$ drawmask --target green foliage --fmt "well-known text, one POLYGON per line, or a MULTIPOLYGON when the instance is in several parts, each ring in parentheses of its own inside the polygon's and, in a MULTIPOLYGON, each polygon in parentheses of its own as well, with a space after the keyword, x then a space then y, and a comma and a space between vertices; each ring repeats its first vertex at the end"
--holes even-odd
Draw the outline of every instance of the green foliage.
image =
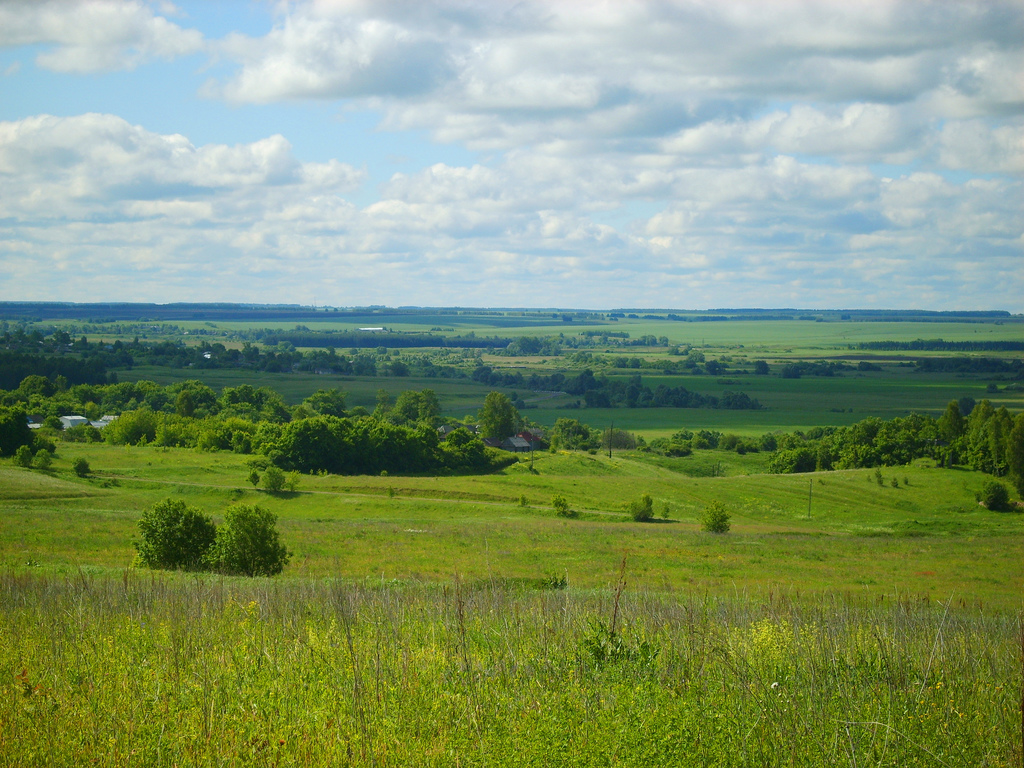
POLYGON ((277 493, 284 490, 286 481, 285 473, 278 467, 271 465, 266 470, 261 481, 264 489, 271 493, 277 493))
POLYGON ((0 407, 0 456, 11 456, 22 446, 32 444, 32 434, 28 426, 25 411, 19 408, 10 408, 0 407))
POLYGON ((252 484, 254 488, 257 487, 261 479, 258 469, 252 467, 247 477, 248 481, 252 484))
POLYGON ((590 620, 588 632, 581 638, 580 644, 585 656, 599 666, 631 662, 641 670, 649 667, 655 662, 660 650, 657 646, 648 640, 629 636, 610 627, 601 620, 590 620))
POLYGON ((44 470, 50 469, 53 463, 53 455, 51 451, 45 448, 40 448, 36 453, 33 459, 32 466, 37 469, 44 470))
POLYGON ((271 576, 279 574, 290 559, 290 553, 280 541, 276 525, 276 516, 258 506, 239 504, 228 508, 225 514, 225 521, 216 532, 216 539, 207 557, 209 564, 215 569, 223 573, 250 576, 271 576))
POLYGON ((578 511, 571 509, 569 503, 565 497, 560 495, 555 495, 552 499, 552 505, 557 515, 561 517, 570 518, 575 518, 579 516, 578 511))
POLYGON ((191 571, 203 569, 206 565, 206 558, 216 538, 216 528, 212 520, 197 508, 189 506, 182 500, 168 498, 147 510, 137 522, 141 539, 135 542, 139 563, 143 566, 156 569, 187 570, 191 571))
POLYGON ((653 503, 652 497, 648 494, 643 494, 640 499, 632 501, 627 508, 633 520, 637 522, 649 522, 654 518, 653 503))
POLYGON ((295 471, 291 471, 286 475, 284 486, 287 491, 294 492, 298 490, 301 476, 299 472, 295 471))
POLYGON ((317 414, 339 417, 346 417, 346 397, 343 392, 336 389, 319 389, 303 400, 303 404, 307 406, 317 414))
POLYGON ((510 399, 502 393, 493 390, 486 396, 484 404, 478 416, 481 432, 484 437, 503 439, 514 435, 521 425, 522 420, 517 410, 510 399))
POLYGON ((90 474, 91 470, 88 460, 83 457, 79 457, 72 463, 72 468, 75 474, 79 477, 85 477, 90 474))
POLYGON ((703 531, 715 534, 723 534, 728 532, 731 526, 730 519, 730 515, 723 504, 717 501, 713 501, 706 506, 701 517, 701 527, 703 531))
POLYGON ((997 511, 1005 511, 1010 508, 1009 501, 1010 499, 1008 490, 1004 484, 996 480, 988 480, 978 495, 978 501, 990 510, 997 511))
POLYGON ((18 447, 14 454, 14 460, 16 465, 26 468, 31 468, 33 456, 32 449, 26 444, 18 447))
POLYGON ((570 450, 584 450, 595 447, 599 438, 594 433, 589 426, 576 419, 562 417, 557 419, 550 433, 551 448, 555 449, 570 450))

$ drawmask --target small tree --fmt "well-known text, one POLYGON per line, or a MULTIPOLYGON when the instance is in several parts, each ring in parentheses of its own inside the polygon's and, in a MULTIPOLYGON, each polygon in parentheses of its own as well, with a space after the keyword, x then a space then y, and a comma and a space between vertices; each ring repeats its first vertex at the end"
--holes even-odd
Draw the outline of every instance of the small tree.
POLYGON ((286 490, 293 492, 297 491, 300 481, 301 474, 297 471, 291 471, 286 477, 284 485, 286 490))
POLYGON ((261 477, 258 470, 256 468, 252 468, 249 473, 248 477, 248 481, 256 488, 259 484, 261 477))
POLYGON ((653 498, 648 494, 643 494, 640 499, 631 502, 628 508, 633 520, 637 522, 648 522, 652 520, 654 516, 653 509, 653 498))
POLYGON ((14 454, 14 460, 17 465, 26 468, 31 468, 33 456, 31 448, 27 445, 22 445, 17 448, 14 454))
POLYGON ((715 501, 706 506, 701 518, 702 526, 702 530, 712 533, 719 534, 727 533, 730 529, 730 516, 723 505, 719 502, 715 501))
POLYGON ((995 511, 1004 511, 1009 509, 1009 494, 1008 490, 1004 484, 995 480, 989 480, 978 495, 978 499, 987 509, 995 511))
POLYGON ((557 515, 562 517, 573 518, 578 517, 578 512, 571 509, 567 500, 562 495, 555 495, 552 499, 552 505, 554 508, 557 515))
POLYGON ((216 528, 212 520, 198 509, 186 505, 183 500, 169 498, 154 505, 152 509, 146 511, 138 522, 141 540, 135 542, 139 563, 146 567, 157 569, 199 570, 203 568, 206 556, 216 538, 216 528))
POLYGON ((270 576, 279 574, 290 559, 291 553, 280 543, 276 523, 276 516, 258 506, 241 504, 230 506, 226 512, 224 524, 217 530, 216 540, 206 559, 211 566, 224 573, 251 576, 270 576))
POLYGON ((41 470, 47 470, 51 468, 53 461, 53 454, 47 449, 43 448, 36 452, 33 462, 34 467, 41 470))
POLYGON ((264 489, 272 493, 277 493, 284 489, 286 480, 284 472, 278 467, 272 465, 267 468, 263 476, 262 481, 264 489))
POLYGON ((78 477, 85 477, 89 475, 91 471, 88 461, 83 457, 79 457, 74 461, 72 466, 73 470, 78 477))

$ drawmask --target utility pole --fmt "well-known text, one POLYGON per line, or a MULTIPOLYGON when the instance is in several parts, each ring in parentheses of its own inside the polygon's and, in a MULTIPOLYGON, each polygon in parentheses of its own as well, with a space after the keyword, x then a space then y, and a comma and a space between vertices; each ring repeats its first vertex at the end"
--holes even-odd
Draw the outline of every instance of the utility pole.
POLYGON ((608 438, 608 455, 610 460, 612 457, 612 443, 614 432, 614 422, 612 421, 610 426, 608 438))

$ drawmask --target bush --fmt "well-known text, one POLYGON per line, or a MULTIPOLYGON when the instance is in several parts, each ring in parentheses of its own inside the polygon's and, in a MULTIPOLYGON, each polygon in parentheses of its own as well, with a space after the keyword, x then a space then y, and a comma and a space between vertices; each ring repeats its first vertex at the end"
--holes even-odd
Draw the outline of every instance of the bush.
POLYGON ((262 484, 265 490, 272 493, 276 493, 282 491, 285 486, 286 478, 284 472, 279 468, 275 466, 269 466, 262 478, 262 484))
POLYGON ((641 498, 630 503, 627 509, 631 515, 633 520, 637 522, 648 522, 652 520, 654 516, 653 509, 653 502, 652 497, 648 494, 643 494, 641 498))
POLYGON ((205 565, 205 560, 216 538, 216 528, 212 520, 196 508, 187 506, 183 500, 169 498, 158 503, 144 513, 138 523, 142 540, 135 542, 139 563, 146 567, 157 569, 201 570, 205 565))
POLYGON ((27 445, 20 445, 14 453, 14 460, 17 465, 26 468, 31 467, 33 455, 31 448, 27 445))
POLYGON ((573 518, 578 517, 578 512, 571 509, 567 500, 562 495, 555 495, 552 499, 552 505, 554 508, 557 515, 562 517, 573 518))
POLYGON ((1009 509, 1009 494, 1008 490, 1004 484, 995 480, 989 480, 978 495, 978 501, 990 510, 997 511, 1004 511, 1009 509))
POLYGON ((276 523, 276 516, 258 506, 241 504, 230 506, 226 512, 225 522, 216 533, 216 540, 207 557, 209 565, 224 573, 251 576, 270 576, 279 574, 290 559, 291 553, 280 543, 276 523))
POLYGON ((78 477, 85 477, 89 475, 91 471, 90 465, 86 459, 82 457, 77 458, 72 465, 73 470, 78 477))
POLYGON ((701 517, 702 526, 702 530, 712 533, 719 534, 727 533, 730 529, 730 516, 723 505, 719 502, 711 502, 705 509, 701 517))
POLYGON ((53 463, 53 455, 48 449, 43 448, 36 452, 36 453, 32 463, 35 469, 46 470, 50 469, 53 463))

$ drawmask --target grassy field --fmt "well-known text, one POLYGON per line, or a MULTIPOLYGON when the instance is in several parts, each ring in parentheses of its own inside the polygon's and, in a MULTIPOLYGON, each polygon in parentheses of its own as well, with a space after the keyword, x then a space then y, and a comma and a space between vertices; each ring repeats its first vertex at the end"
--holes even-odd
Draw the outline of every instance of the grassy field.
POLYGON ((353 583, 335 580, 240 580, 126 572, 107 578, 81 572, 68 576, 7 572, 0 574, 0 666, 7 671, 6 695, 0 697, 0 765, 7 766, 507 766, 703 765, 708 766, 1011 766, 1020 751, 1020 623, 1010 615, 901 597, 883 603, 836 595, 804 600, 784 593, 717 598, 693 592, 668 598, 631 586, 616 591, 532 590, 496 582, 453 581, 442 586, 353 583))
POLYGON ((462 477, 303 477, 298 493, 271 495, 248 486, 243 456, 172 449, 62 445, 54 473, 0 467, 0 502, 5 534, 0 544, 0 562, 10 565, 125 567, 132 562, 135 522, 145 508, 166 497, 182 498, 219 519, 229 503, 259 503, 278 515, 284 538, 295 554, 289 572, 302 576, 440 581, 459 574, 468 579, 566 577, 570 584, 588 588, 608 584, 623 553, 628 553, 632 576, 644 584, 662 591, 705 590, 717 593, 773 587, 808 591, 841 590, 872 596, 905 591, 934 600, 956 597, 1004 607, 1018 607, 1024 583, 1018 557, 1024 538, 1024 516, 987 512, 973 500, 986 477, 978 473, 919 466, 887 470, 883 487, 869 470, 790 476, 755 474, 763 457, 705 450, 683 459, 650 459, 629 454, 537 454, 532 471, 528 459, 498 474, 462 477), (732 513, 733 532, 724 538, 700 532, 699 516, 709 501, 721 501, 732 513), (633 523, 624 512, 624 505, 644 492, 654 497, 656 515, 669 517, 654 524, 633 523), (553 495, 562 493, 583 519, 559 519, 550 508, 553 495), (72 460, 86 456, 95 475, 83 481, 69 472, 72 460))
POLYGON ((268 494, 248 486, 244 455, 146 447, 61 444, 51 472, 0 465, 0 661, 7 682, 0 700, 0 766, 536 766, 756 765, 761 766, 1011 766, 1020 758, 1024 514, 988 512, 974 501, 985 475, 919 465, 886 469, 883 486, 869 470, 789 476, 762 475, 763 455, 704 451, 677 460, 632 454, 542 453, 495 474, 457 477, 304 476, 296 493, 268 494), (273 511, 293 561, 276 580, 152 572, 130 567, 141 511, 167 497, 182 499, 217 518, 234 502, 257 503, 273 511), (733 515, 728 535, 702 533, 698 518, 710 501, 721 501, 733 515), (622 507, 643 492, 653 496, 657 522, 634 523, 622 507), (553 494, 564 494, 580 518, 558 518, 550 506, 553 494), (94 473, 83 480, 69 470, 75 458, 87 458, 94 473))
MULTIPOLYGON (((386 766, 520 765, 1021 766, 1024 514, 989 512, 975 501, 987 475, 929 464, 871 470, 776 476, 764 474, 767 454, 702 451, 678 460, 636 453, 539 453, 494 474, 451 477, 302 476, 297 492, 269 494, 249 485, 246 456, 176 449, 61 443, 51 471, 26 470, 0 460, 0 723, 0 766, 386 766), (167 497, 184 500, 220 521, 234 502, 257 503, 273 512, 293 560, 276 580, 153 572, 132 567, 138 518, 167 497), (725 536, 701 531, 700 516, 711 501, 725 505, 733 526, 725 536), (656 521, 637 524, 624 509, 643 493, 653 497, 656 521), (579 518, 558 517, 551 506, 554 495, 564 495, 579 518), (87 458, 93 474, 81 479, 70 470, 75 459, 87 458)), ((985 376, 921 375, 879 353, 884 370, 826 378, 644 375, 644 384, 682 386, 708 395, 740 390, 763 402, 764 411, 571 408, 574 398, 516 392, 531 405, 522 415, 549 426, 562 415, 658 438, 687 427, 753 435, 942 410, 950 399, 970 397, 1021 411, 1022 395, 985 376)), ((1024 327, 1018 322, 676 322, 638 318, 585 326, 541 316, 425 314, 303 323, 312 329, 381 325, 413 331, 436 326, 482 335, 547 335, 605 328, 703 346, 710 358, 728 354, 733 365, 843 356, 849 344, 881 339, 1022 340, 1024 327)), ((217 389, 244 383, 274 388, 292 405, 319 388, 340 387, 352 406, 374 407, 377 390, 434 389, 451 417, 476 413, 491 387, 464 379, 368 378, 137 367, 118 376, 166 383, 198 377, 217 389)), ((485 357, 488 366, 546 373, 567 369, 565 359, 485 357)), ((229 332, 266 324, 178 322, 178 326, 229 332)), ((665 349, 632 348, 621 353, 657 360, 665 349)))

